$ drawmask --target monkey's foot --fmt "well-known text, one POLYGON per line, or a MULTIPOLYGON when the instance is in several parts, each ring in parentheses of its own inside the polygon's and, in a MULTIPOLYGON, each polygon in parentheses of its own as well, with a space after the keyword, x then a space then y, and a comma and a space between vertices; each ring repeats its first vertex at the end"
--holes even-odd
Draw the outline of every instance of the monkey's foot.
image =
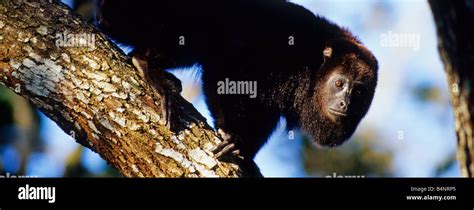
POLYGON ((233 155, 237 156, 240 154, 240 150, 237 148, 236 143, 232 137, 228 134, 223 131, 224 130, 218 129, 218 134, 222 137, 224 141, 222 142, 212 151, 217 159, 221 159, 225 156, 229 155, 233 155))

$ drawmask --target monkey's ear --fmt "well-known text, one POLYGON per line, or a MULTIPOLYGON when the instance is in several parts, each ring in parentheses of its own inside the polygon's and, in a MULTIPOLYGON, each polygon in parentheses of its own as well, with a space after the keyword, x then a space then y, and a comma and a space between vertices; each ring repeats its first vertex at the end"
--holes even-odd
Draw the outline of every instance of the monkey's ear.
POLYGON ((323 52, 324 58, 325 60, 330 58, 332 55, 332 48, 330 47, 326 47, 323 52))

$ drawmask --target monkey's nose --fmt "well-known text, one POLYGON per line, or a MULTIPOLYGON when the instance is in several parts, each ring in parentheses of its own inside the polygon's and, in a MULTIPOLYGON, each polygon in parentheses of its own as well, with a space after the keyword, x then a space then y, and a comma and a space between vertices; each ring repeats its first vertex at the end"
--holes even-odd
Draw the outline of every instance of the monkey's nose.
POLYGON ((344 101, 340 101, 339 104, 339 110, 344 113, 346 113, 348 109, 348 104, 347 102, 343 100, 344 101))

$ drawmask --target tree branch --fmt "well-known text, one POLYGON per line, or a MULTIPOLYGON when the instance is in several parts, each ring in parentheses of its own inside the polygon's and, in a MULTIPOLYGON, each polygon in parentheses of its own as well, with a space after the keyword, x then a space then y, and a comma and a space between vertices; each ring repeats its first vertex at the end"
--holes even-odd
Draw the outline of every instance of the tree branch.
POLYGON ((177 133, 171 132, 164 124, 160 110, 162 99, 139 75, 137 71, 130 64, 130 59, 95 28, 82 20, 61 3, 54 1, 0 0, 0 83, 10 88, 36 106, 81 144, 93 150, 125 176, 133 177, 237 177, 245 175, 239 167, 237 158, 229 160, 229 164, 215 160, 211 151, 220 140, 205 122, 204 118, 187 102, 182 98, 176 98, 179 123, 183 126, 183 130, 177 133))
POLYGON ((461 167, 461 175, 469 177, 474 177, 474 126, 474 94, 473 90, 474 74, 474 2, 471 0, 447 1, 443 0, 430 0, 429 2, 433 13, 437 28, 440 55, 445 67, 445 69, 451 89, 450 93, 455 119, 455 128, 458 142, 457 157, 461 167))

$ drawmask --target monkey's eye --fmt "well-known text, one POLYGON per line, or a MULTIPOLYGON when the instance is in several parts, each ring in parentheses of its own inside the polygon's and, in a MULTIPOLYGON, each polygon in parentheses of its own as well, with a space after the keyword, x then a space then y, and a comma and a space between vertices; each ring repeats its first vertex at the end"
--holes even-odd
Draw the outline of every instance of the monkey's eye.
POLYGON ((335 84, 335 86, 339 88, 343 87, 343 83, 344 84, 342 80, 338 79, 339 80, 336 80, 334 84, 335 84))

